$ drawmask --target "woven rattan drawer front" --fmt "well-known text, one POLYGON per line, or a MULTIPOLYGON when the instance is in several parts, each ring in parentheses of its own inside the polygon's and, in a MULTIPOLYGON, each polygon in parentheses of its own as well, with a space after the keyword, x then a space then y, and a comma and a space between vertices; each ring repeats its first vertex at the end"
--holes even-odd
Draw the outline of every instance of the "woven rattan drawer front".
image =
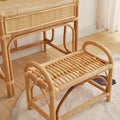
POLYGON ((20 31, 25 30, 36 27, 50 23, 51 23, 62 20, 69 18, 75 17, 75 5, 73 4, 69 4, 71 5, 67 5, 59 7, 53 8, 46 10, 41 11, 33 13, 27 14, 20 16, 13 17, 9 18, 5 18, 5 23, 6 31, 7 35, 8 33, 12 33, 20 31))

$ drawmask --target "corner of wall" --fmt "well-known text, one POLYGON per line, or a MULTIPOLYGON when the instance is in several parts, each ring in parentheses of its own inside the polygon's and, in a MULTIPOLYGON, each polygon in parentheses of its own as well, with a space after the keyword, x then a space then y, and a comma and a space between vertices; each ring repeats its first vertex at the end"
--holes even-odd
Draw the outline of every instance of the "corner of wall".
POLYGON ((97 30, 97 25, 95 24, 91 24, 93 25, 88 25, 82 28, 79 28, 79 36, 77 37, 81 38, 94 34, 99 32, 98 28, 97 30))

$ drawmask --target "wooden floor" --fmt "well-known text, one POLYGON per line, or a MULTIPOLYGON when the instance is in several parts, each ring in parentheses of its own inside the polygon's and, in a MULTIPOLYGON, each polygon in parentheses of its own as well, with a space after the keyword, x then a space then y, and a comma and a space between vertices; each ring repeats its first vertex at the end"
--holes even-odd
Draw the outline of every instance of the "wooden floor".
MULTIPOLYGON (((14 71, 15 85, 16 94, 15 96, 11 98, 7 98, 6 91, 6 87, 3 80, 2 82, 1 78, 0 81, 0 120, 10 120, 11 114, 15 104, 16 104, 16 102, 19 97, 24 90, 25 89, 24 80, 23 67, 26 62, 30 60, 33 60, 37 62, 42 63, 46 61, 48 61, 57 57, 59 57, 63 55, 63 54, 52 48, 51 48, 45 53, 46 52, 41 52, 31 55, 18 59, 13 61, 13 67, 14 71)), ((93 40, 97 41, 101 43, 105 46, 114 54, 120 54, 120 35, 119 37, 117 33, 114 33, 102 32, 83 38, 79 39, 79 49, 80 49, 83 42, 87 40, 93 40)), ((100 54, 103 53, 98 50, 97 52, 93 47, 88 48, 97 54, 100 54)), ((71 43, 68 43, 68 47, 72 46, 71 45, 71 43)))

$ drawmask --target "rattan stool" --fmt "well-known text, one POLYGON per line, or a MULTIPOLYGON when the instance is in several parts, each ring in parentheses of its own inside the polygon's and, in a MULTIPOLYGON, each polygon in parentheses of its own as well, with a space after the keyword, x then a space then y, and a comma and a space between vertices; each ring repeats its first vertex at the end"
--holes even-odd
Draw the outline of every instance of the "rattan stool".
POLYGON ((65 120, 72 115, 81 110, 95 103, 101 99, 105 97, 107 97, 106 101, 110 101, 111 95, 112 78, 113 70, 113 60, 111 55, 109 51, 99 43, 92 41, 88 41, 83 44, 82 49, 76 52, 71 53, 60 58, 46 63, 40 64, 37 63, 32 61, 28 62, 25 66, 25 78, 27 98, 28 108, 29 109, 35 108, 42 116, 48 120, 56 120, 60 119, 65 120), (86 82, 87 82, 91 84, 101 90, 103 93, 83 104, 65 114, 61 116, 58 115, 60 107, 61 107, 64 101, 69 94, 76 86, 81 85, 86 82), (92 45, 97 47, 101 49, 108 57, 108 61, 102 59, 102 58, 98 57, 86 50, 87 45, 92 45), (48 105, 49 109, 49 115, 45 112, 36 104, 35 105, 35 101, 39 100, 44 97, 48 105), (55 104, 55 95, 65 89, 69 89, 68 90, 62 99, 56 109, 55 104), (106 84, 106 88, 105 88, 93 81, 93 79, 98 77, 102 79, 105 83, 106 84), (33 97, 33 87, 38 86, 42 92, 39 96, 33 97), (107 81, 101 76, 99 74, 103 73, 104 71, 107 77, 107 81), (49 101, 47 97, 47 96, 49 96, 49 101), (31 83, 32 80, 32 85, 31 83))

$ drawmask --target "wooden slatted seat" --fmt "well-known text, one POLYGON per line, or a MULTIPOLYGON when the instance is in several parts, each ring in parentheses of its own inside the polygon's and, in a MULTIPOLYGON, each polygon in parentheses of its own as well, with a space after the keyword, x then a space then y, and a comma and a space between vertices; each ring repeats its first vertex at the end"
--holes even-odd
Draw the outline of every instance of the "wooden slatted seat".
MULTIPOLYGON (((25 66, 26 86, 28 102, 28 109, 32 106, 40 112, 46 119, 54 120, 59 119, 58 113, 61 106, 67 96, 72 90, 72 89, 78 85, 88 82, 95 86, 101 90, 103 91, 103 93, 95 98, 89 103, 89 102, 83 105, 85 107, 89 105, 94 103, 104 97, 107 97, 107 101, 110 101, 111 87, 112 76, 113 62, 111 55, 108 50, 101 45, 97 43, 92 41, 87 41, 89 42, 85 42, 81 50, 76 52, 71 53, 55 60, 50 61, 46 63, 41 64, 41 65, 35 62, 27 62, 29 63, 25 66), (41 113, 41 109, 37 109, 38 108, 36 104, 34 102, 42 97, 41 96, 33 97, 32 93, 30 92, 32 88, 36 85, 39 86, 41 90, 43 89, 47 92, 43 93, 44 97, 46 97, 46 101, 48 102, 50 109, 50 116, 43 112, 43 110, 41 113), (109 59, 109 61, 104 60, 96 56, 89 52, 85 49, 88 44, 93 45, 94 45, 102 49, 107 55, 109 59), (63 98, 57 108, 56 110, 55 108, 55 101, 54 97, 56 93, 60 92, 65 89, 69 89, 68 91, 63 98), (92 80, 92 79, 97 77, 101 78, 104 81, 106 85, 106 89, 102 87, 93 81, 92 80), (105 72, 107 76, 108 80, 107 81, 98 74, 105 72), (29 78, 33 81, 33 83, 32 87, 30 87, 29 78), (50 95, 50 103, 47 99, 46 95, 50 95), (106 71, 108 71, 108 75, 107 73, 106 71)), ((63 115, 60 119, 65 119, 71 115, 70 111, 68 114, 63 115)), ((79 111, 81 106, 80 107, 73 110, 72 113, 79 111)))

